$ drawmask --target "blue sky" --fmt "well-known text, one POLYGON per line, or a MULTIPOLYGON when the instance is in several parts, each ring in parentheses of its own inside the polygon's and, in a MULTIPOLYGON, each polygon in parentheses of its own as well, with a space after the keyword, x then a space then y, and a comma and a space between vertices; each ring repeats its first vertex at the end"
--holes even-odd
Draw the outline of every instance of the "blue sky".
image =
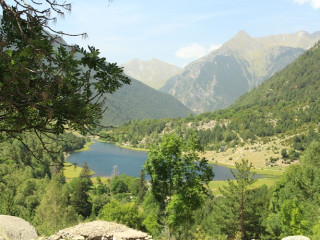
POLYGON ((64 19, 60 18, 54 28, 70 33, 88 33, 88 38, 84 40, 80 38, 67 38, 68 43, 76 43, 82 46, 92 45, 101 50, 102 56, 106 57, 108 61, 122 64, 134 58, 145 60, 156 58, 179 66, 183 66, 206 54, 211 50, 222 44, 234 36, 238 31, 243 30, 253 37, 296 32, 302 30, 312 33, 320 30, 320 0, 114 0, 111 4, 106 0, 71 0, 72 6, 71 14, 66 15, 64 19))

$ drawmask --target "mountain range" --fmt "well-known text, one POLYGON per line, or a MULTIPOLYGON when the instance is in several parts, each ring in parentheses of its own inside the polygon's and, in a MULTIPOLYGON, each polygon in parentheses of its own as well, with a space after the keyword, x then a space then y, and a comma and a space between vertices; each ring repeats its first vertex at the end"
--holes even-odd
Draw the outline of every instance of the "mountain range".
POLYGON ((137 59, 133 59, 126 63, 121 65, 124 69, 125 74, 140 81, 149 86, 155 89, 158 89, 163 86, 166 81, 170 78, 182 72, 182 69, 178 67, 159 60, 158 59, 154 59, 147 61, 137 59))
POLYGON ((114 139, 140 147, 147 148, 159 140, 164 133, 176 133, 184 135, 188 135, 191 131, 195 131, 201 143, 206 149, 220 151, 221 148, 237 148, 247 144, 252 145, 256 144, 260 145, 270 143, 273 147, 274 156, 279 156, 279 147, 290 149, 291 159, 297 159, 297 155, 303 151, 315 139, 320 140, 319 134, 320 126, 320 41, 282 70, 276 73, 269 79, 265 81, 239 98, 235 103, 224 109, 192 116, 182 119, 178 119, 136 122, 122 126, 114 131, 114 139))
POLYGON ((291 34, 286 34, 255 38, 251 37, 242 30, 218 49, 213 51, 206 56, 199 59, 191 63, 184 68, 183 72, 169 79, 159 91, 171 94, 196 113, 200 113, 224 108, 233 103, 236 99, 249 90, 259 85, 260 83, 269 78, 276 72, 281 70, 309 48, 320 38, 320 32, 310 34, 303 31, 291 34))

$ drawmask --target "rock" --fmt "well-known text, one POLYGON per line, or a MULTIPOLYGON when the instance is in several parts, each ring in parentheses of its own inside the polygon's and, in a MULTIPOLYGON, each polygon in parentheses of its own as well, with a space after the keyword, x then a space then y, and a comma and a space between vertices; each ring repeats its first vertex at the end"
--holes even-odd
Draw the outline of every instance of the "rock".
POLYGON ((146 233, 126 227, 124 225, 111 222, 101 221, 94 221, 87 223, 83 223, 76 225, 76 226, 61 230, 58 233, 47 238, 47 240, 52 240, 57 239, 54 237, 59 237, 58 239, 86 240, 152 240, 152 238, 146 233))
POLYGON ((7 240, 22 240, 20 239, 27 240, 32 240, 38 237, 35 228, 28 222, 23 219, 17 217, 5 215, 0 215, 0 239, 7 240))
POLYGON ((73 240, 85 240, 85 237, 80 235, 81 236, 76 236, 71 239, 73 240))
POLYGON ((303 236, 289 236, 282 239, 283 240, 310 240, 310 238, 303 236))

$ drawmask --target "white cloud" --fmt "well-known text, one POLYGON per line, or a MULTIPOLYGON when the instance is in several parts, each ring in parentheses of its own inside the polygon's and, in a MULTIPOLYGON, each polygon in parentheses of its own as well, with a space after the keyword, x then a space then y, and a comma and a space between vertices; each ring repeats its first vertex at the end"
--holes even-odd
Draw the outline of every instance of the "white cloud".
POLYGON ((182 47, 175 52, 175 55, 180 58, 187 59, 196 59, 200 58, 204 56, 210 52, 219 48, 221 45, 212 44, 209 48, 206 48, 196 43, 194 43, 190 46, 188 46, 182 47))
POLYGON ((216 50, 219 48, 220 48, 221 45, 218 45, 214 44, 209 47, 209 52, 216 50))
POLYGON ((310 3, 314 9, 319 9, 320 7, 320 0, 294 0, 295 3, 303 4, 306 3, 310 3))
POLYGON ((206 50, 205 48, 201 46, 196 43, 194 43, 190 46, 182 47, 175 52, 176 56, 180 58, 191 59, 199 58, 205 55, 206 54, 206 50))

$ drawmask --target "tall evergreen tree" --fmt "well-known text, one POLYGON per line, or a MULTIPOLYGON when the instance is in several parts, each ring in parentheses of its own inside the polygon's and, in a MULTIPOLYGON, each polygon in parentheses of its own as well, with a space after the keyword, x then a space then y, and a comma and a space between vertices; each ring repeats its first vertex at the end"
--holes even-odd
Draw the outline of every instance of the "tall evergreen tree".
POLYGON ((88 179, 78 177, 80 178, 75 178, 69 183, 71 192, 70 197, 70 202, 73 207, 76 211, 79 214, 85 218, 90 216, 91 214, 92 205, 90 201, 89 200, 89 196, 88 192, 90 188, 90 184, 88 179))
POLYGON ((226 223, 228 222, 233 231, 230 232, 235 235, 239 230, 241 237, 241 239, 244 240, 247 238, 245 226, 245 212, 247 207, 248 193, 249 189, 247 188, 257 180, 253 178, 255 173, 251 172, 252 163, 249 164, 248 160, 242 159, 241 163, 236 163, 236 171, 231 170, 233 177, 234 175, 235 181, 228 179, 228 185, 223 189, 221 191, 225 197, 226 204, 225 207, 228 208, 231 214, 227 216, 226 223), (240 226, 239 228, 236 226, 240 226))
POLYGON ((68 195, 63 190, 64 186, 59 179, 58 176, 54 176, 50 182, 42 199, 40 204, 35 211, 34 225, 38 226, 37 228, 40 234, 48 235, 52 234, 58 230, 77 223, 79 218, 74 208, 68 202, 68 195))

